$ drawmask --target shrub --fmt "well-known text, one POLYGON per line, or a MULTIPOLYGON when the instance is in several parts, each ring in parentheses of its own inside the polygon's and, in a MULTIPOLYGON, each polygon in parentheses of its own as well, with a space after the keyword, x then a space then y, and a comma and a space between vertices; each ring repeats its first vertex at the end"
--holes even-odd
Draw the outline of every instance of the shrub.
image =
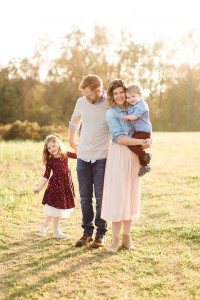
POLYGON ((44 140, 47 135, 52 134, 59 136, 62 139, 63 134, 64 136, 66 135, 66 131, 67 129, 61 126, 57 127, 53 126, 46 126, 40 127, 37 122, 33 122, 25 121, 24 122, 20 121, 16 121, 16 122, 7 126, 7 130, 4 129, 2 136, 2 139, 7 140, 29 140, 27 139, 36 140, 44 140))
POLYGON ((3 139, 6 140, 11 140, 20 139, 24 140, 29 139, 39 140, 40 132, 40 127, 37 122, 32 123, 27 121, 21 122, 23 121, 17 121, 11 125, 10 129, 3 134, 3 139))
POLYGON ((1 124, 0 125, 0 139, 2 139, 2 138, 5 133, 6 132, 10 129, 11 125, 12 124, 5 124, 7 125, 1 124))

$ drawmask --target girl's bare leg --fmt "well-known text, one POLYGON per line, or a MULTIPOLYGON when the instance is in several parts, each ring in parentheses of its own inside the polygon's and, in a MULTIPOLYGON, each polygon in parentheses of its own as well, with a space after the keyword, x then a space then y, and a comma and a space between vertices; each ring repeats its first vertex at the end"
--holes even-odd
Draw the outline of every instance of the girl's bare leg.
POLYGON ((66 234, 62 233, 62 232, 59 228, 60 221, 60 217, 54 217, 53 221, 54 223, 54 227, 53 238, 57 238, 61 239, 62 238, 66 238, 67 236, 66 234))
POLYGON ((52 219, 52 216, 47 216, 45 220, 40 229, 40 235, 42 236, 46 236, 48 227, 49 224, 52 219))
POLYGON ((45 221, 43 225, 43 226, 47 228, 53 217, 51 216, 47 216, 45 221))
POLYGON ((61 217, 54 217, 53 220, 54 231, 57 230, 59 230, 60 218, 61 217))

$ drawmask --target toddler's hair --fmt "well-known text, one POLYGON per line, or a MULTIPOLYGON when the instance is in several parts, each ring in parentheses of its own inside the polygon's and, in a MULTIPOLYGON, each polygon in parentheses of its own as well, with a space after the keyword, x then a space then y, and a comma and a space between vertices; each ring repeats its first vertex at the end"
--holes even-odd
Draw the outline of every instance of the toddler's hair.
POLYGON ((131 84, 130 83, 127 87, 127 89, 126 93, 131 92, 133 92, 142 96, 143 96, 143 89, 140 83, 139 82, 135 82, 131 84))
POLYGON ((51 154, 49 152, 47 147, 49 142, 54 142, 58 144, 61 156, 64 157, 66 155, 66 151, 67 152, 65 147, 61 140, 57 136, 53 135, 48 135, 45 140, 44 143, 42 159, 42 163, 45 165, 46 164, 49 157, 51 157, 51 154))

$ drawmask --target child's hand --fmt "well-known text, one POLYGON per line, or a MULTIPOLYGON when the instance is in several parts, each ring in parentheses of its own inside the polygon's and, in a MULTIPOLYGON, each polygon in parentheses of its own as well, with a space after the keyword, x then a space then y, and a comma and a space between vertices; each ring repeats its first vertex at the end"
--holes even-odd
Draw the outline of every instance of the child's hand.
POLYGON ((41 188, 39 187, 37 187, 33 189, 33 191, 36 195, 37 194, 41 191, 41 188))
POLYGON ((122 118, 124 122, 127 122, 129 120, 128 116, 125 116, 122 118))

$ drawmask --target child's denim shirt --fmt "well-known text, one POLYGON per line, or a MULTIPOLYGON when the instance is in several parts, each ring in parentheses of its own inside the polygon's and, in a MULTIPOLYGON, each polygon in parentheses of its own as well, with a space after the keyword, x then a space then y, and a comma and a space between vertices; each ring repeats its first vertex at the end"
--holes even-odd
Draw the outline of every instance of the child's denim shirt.
POLYGON ((149 117, 149 108, 146 102, 143 99, 134 105, 130 105, 128 108, 128 114, 131 115, 135 115, 139 118, 135 121, 133 121, 134 127, 136 132, 141 131, 147 132, 151 133, 152 129, 152 126, 149 117))
POLYGON ((111 133, 112 137, 112 141, 113 143, 117 143, 117 140, 126 135, 127 136, 131 137, 134 132, 134 127, 132 123, 133 122, 124 122, 122 118, 128 114, 127 110, 123 110, 117 105, 115 105, 107 110, 106 115, 106 121, 108 125, 110 133, 111 133))

